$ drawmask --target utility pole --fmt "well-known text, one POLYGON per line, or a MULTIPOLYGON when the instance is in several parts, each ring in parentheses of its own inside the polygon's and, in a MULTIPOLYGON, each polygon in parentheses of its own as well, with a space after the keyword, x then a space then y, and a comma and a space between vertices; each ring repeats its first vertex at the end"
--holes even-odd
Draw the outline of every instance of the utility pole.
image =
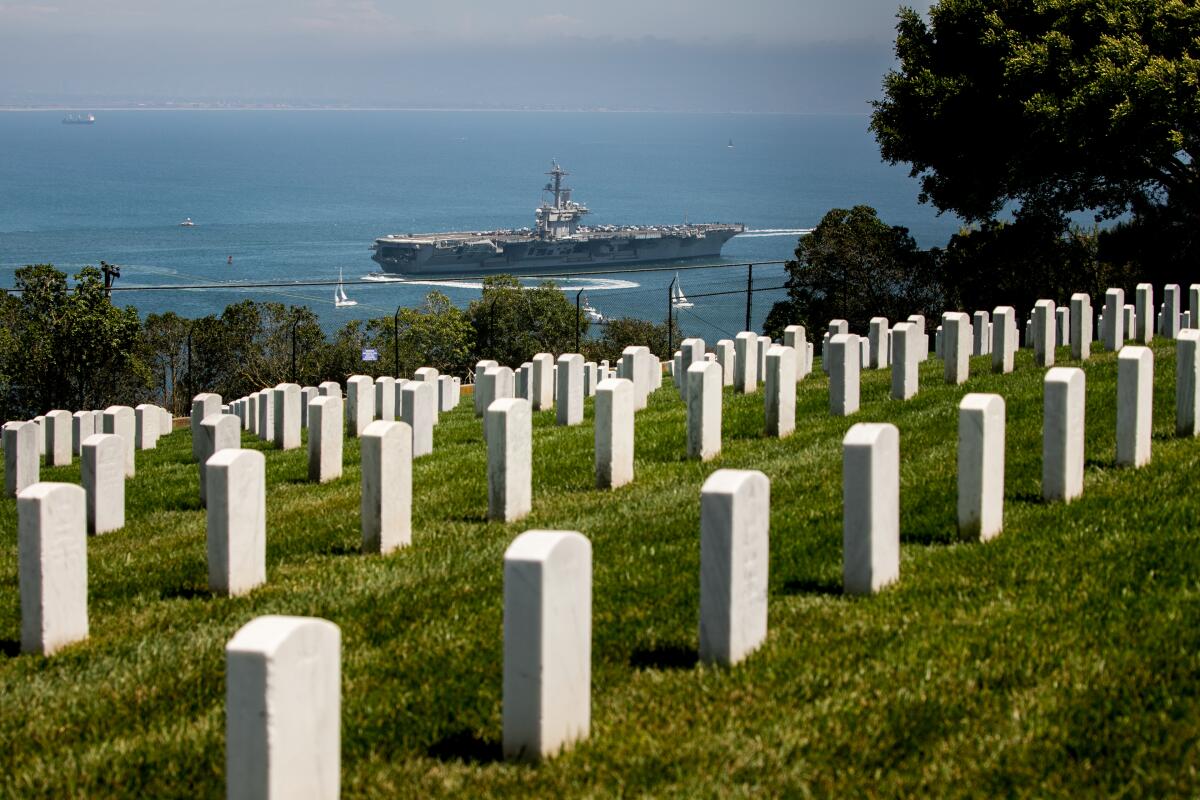
POLYGON ((111 294, 112 286, 116 279, 120 277, 120 267, 115 265, 111 265, 101 259, 101 268, 104 278, 104 284, 106 297, 111 298, 111 294))

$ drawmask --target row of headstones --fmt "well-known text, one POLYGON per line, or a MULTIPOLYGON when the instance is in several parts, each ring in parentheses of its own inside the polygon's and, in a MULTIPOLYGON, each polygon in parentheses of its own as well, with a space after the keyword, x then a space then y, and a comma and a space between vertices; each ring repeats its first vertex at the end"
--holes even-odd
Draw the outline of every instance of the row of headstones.
POLYGON ((90 534, 99 534, 123 528, 125 516, 125 479, 136 475, 136 450, 154 449, 160 436, 171 431, 172 419, 166 410, 154 405, 142 404, 133 409, 126 406, 112 406, 102 412, 84 411, 73 413, 57 410, 33 421, 5 423, 2 434, 5 456, 5 495, 14 496, 40 481, 40 460, 37 443, 43 442, 47 466, 71 465, 74 455, 81 457, 81 482, 85 495, 87 529, 90 534))
MULTIPOLYGON (((588 539, 575 531, 526 531, 505 552, 502 747, 506 758, 537 761, 553 755, 590 735, 591 689, 592 550, 588 539)), ((337 796, 340 767, 340 631, 329 621, 309 618, 262 617, 244 626, 227 645, 227 772, 232 797, 245 787, 285 796, 318 784, 323 796, 337 796), (265 719, 281 720, 298 736, 272 737, 265 719), (274 688, 257 679, 266 672, 283 677, 274 688)), ((756 471, 719 470, 707 479, 701 491, 699 657, 704 662, 733 666, 755 651, 767 637, 770 489, 768 476, 756 471)), ((860 423, 851 427, 843 441, 843 582, 847 594, 876 593, 899 579, 899 432, 892 424, 860 423)), ((983 542, 1000 534, 1003 522, 1005 405, 1000 395, 968 394, 959 406, 957 523, 962 537, 983 542)), ((1049 499, 1071 500, 1082 492, 1084 375, 1081 369, 1054 368, 1045 377, 1043 495, 1049 499)), ((1118 462, 1140 467, 1149 458, 1152 355, 1148 348, 1127 348, 1118 356, 1118 462)), ((1180 360, 1191 383, 1190 410, 1180 410, 1180 434, 1198 435, 1195 383, 1200 379, 1200 331, 1181 337, 1180 360)))

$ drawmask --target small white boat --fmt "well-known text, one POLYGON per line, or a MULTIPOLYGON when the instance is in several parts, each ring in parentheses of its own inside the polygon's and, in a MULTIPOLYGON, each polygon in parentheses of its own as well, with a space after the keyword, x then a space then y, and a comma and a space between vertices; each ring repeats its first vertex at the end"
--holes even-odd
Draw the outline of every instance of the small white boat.
POLYGON ((357 302, 348 298, 344 290, 343 284, 342 271, 339 267, 339 280, 334 295, 335 308, 356 306, 357 302))
POLYGON ((581 311, 589 323, 602 324, 608 322, 601 312, 591 305, 586 295, 582 299, 581 311))
POLYGON ((179 226, 184 227, 192 227, 196 224, 188 217, 183 221, 179 223, 179 226))
POLYGON ((673 308, 680 309, 689 309, 694 307, 694 303, 687 299, 682 290, 678 275, 676 274, 674 283, 671 292, 671 304, 673 308))
POLYGON ((727 145, 727 149, 732 149, 734 148, 734 144, 732 139, 730 138, 727 145))

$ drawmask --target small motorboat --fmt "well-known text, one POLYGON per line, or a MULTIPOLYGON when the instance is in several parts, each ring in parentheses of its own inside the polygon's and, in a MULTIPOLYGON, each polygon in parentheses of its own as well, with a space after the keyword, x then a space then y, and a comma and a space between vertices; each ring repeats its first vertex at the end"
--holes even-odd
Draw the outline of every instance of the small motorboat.
POLYGON ((606 317, 594 307, 590 303, 586 295, 582 299, 581 310, 588 322, 596 324, 603 324, 607 322, 606 317))
POLYGON ((184 227, 194 227, 195 224, 190 217, 186 217, 183 221, 179 223, 179 226, 184 227))

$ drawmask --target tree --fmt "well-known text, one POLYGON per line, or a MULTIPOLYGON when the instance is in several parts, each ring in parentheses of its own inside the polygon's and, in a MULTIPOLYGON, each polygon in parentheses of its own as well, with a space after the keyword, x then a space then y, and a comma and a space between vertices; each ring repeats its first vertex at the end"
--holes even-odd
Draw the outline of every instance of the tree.
POLYGON ((518 280, 509 274, 484 278, 481 298, 471 303, 467 312, 475 331, 476 346, 475 359, 494 359, 504 364, 517 365, 529 360, 540 351, 556 355, 574 350, 577 333, 581 341, 589 326, 586 318, 552 281, 545 281, 533 288, 522 288, 518 280))
POLYGON ((990 220, 1007 207, 1017 206, 1017 214, 1058 221, 1072 212, 1096 210, 1099 219, 1151 215, 1160 226, 1187 231, 1187 246, 1194 262, 1200 227, 1200 95, 1200 5, 1172 0, 1046 2, 1042 0, 941 0, 930 10, 928 23, 913 9, 900 10, 895 49, 900 66, 884 78, 884 98, 875 103, 871 126, 886 161, 909 163, 912 175, 921 179, 921 199, 976 223, 990 220))
POLYGON ((184 413, 186 404, 191 399, 178 396, 176 389, 183 388, 182 381, 186 356, 186 345, 190 321, 173 312, 161 314, 149 314, 144 322, 142 336, 148 363, 152 366, 156 387, 161 394, 163 405, 174 414, 184 413))
MULTIPOLYGON (((598 362, 607 359, 614 365, 627 346, 648 346, 653 354, 662 359, 670 359, 674 354, 668 352, 668 331, 666 322, 657 323, 635 318, 616 318, 608 321, 603 327, 601 338, 585 342, 582 347, 588 359, 598 362)), ((671 320, 673 344, 677 349, 682 340, 677 318, 671 320)))
POLYGON ((786 263, 788 300, 775 304, 768 317, 767 335, 778 337, 786 324, 801 324, 811 331, 823 330, 831 319, 847 319, 852 331, 865 332, 872 317, 883 316, 894 322, 915 313, 936 314, 942 298, 938 253, 921 251, 905 228, 885 225, 872 207, 860 205, 850 209, 831 209, 811 233, 799 239, 794 259, 786 263))
POLYGON ((7 303, 9 335, 5 338, 12 353, 9 365, 0 371, 8 374, 11 384, 6 416, 29 416, 57 408, 99 408, 141 397, 149 385, 149 372, 140 357, 140 325, 135 308, 113 306, 105 291, 100 270, 87 266, 74 276, 74 286, 69 286, 66 275, 48 264, 25 266, 15 271, 17 298, 7 303))
POLYGON ((373 345, 379 349, 381 357, 380 365, 394 375, 411 375, 418 367, 433 367, 444 373, 466 373, 474 343, 474 329, 465 311, 454 306, 445 294, 435 291, 427 295, 421 308, 400 308, 397 317, 372 320, 368 325, 368 334, 373 345), (395 330, 398 326, 400 347, 396 348, 395 330), (393 363, 398 349, 399 364, 393 363))

